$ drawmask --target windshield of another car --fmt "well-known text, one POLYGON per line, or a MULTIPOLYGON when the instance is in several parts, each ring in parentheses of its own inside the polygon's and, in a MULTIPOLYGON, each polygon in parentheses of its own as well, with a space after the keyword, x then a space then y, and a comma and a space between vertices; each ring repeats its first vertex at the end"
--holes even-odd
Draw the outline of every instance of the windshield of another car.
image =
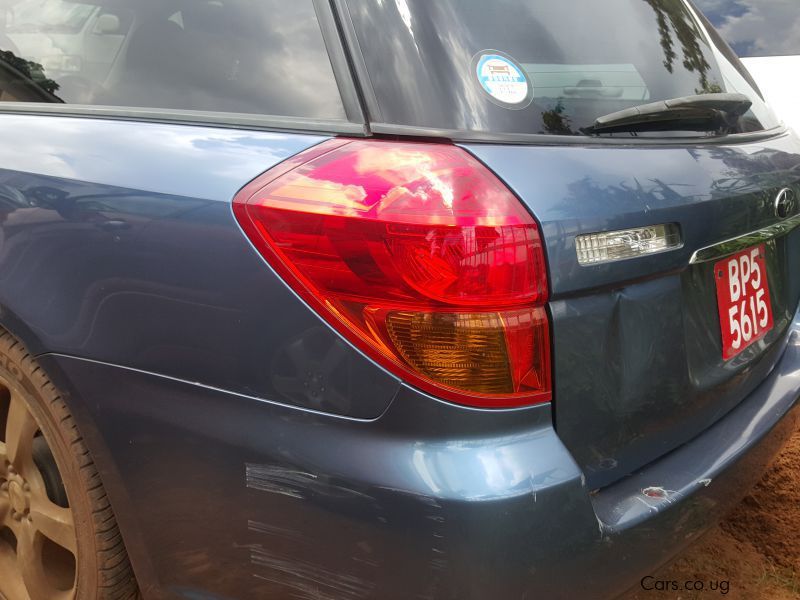
POLYGON ((25 0, 11 7, 10 13, 7 17, 6 32, 11 33, 34 33, 38 32, 59 33, 76 33, 81 30, 97 7, 89 4, 83 4, 58 0, 25 0))

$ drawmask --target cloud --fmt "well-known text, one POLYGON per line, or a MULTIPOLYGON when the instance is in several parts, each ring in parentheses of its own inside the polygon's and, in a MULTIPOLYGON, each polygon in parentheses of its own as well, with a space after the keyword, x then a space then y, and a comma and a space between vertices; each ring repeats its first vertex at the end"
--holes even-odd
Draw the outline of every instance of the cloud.
POLYGON ((740 56, 800 55, 800 9, 796 0, 698 0, 697 4, 714 24, 721 34, 740 56))

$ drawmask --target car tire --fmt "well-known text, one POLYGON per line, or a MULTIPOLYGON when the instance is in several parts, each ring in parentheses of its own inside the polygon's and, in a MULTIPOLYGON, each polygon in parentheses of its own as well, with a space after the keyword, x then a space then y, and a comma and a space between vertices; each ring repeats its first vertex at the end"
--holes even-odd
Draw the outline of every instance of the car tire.
POLYGON ((7 332, 0 330, 0 598, 7 600, 125 600, 139 596, 134 576, 113 512, 96 468, 75 422, 59 393, 22 344, 7 332))

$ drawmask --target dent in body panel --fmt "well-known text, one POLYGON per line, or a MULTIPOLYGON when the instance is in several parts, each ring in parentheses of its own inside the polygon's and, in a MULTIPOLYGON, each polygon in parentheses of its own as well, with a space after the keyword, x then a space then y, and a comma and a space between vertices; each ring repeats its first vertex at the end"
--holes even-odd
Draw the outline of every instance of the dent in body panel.
MULTIPOLYGON (((769 377, 741 404, 697 438, 639 472, 608 487, 592 497, 596 512, 609 532, 619 532, 633 527, 645 519, 648 514, 664 511, 672 505, 684 502, 691 502, 707 488, 722 486, 723 493, 734 497, 743 495, 760 476, 760 469, 795 430, 800 420, 800 342, 800 311, 793 319, 785 352, 769 377), (744 456, 747 443, 764 438, 774 428, 776 432, 775 441, 756 452, 744 456), (726 469, 741 460, 754 463, 761 467, 740 470, 736 478, 725 474, 726 469), (781 417, 782 421, 776 425, 776 419, 781 417)), ((702 526, 703 522, 679 521, 679 530, 702 526)), ((701 517, 704 510, 696 510, 696 514, 701 517)))
POLYGON ((776 322, 775 329, 733 361, 722 361, 719 314, 713 276, 702 266, 688 264, 697 249, 771 225, 777 220, 773 206, 775 196, 784 186, 800 190, 800 143, 794 135, 785 135, 760 142, 732 145, 688 145, 684 147, 547 147, 476 145, 467 148, 499 175, 528 206, 541 224, 549 269, 553 328, 556 429, 586 474, 591 488, 603 487, 663 455, 697 435, 736 406, 768 375, 783 350, 785 332, 800 299, 800 276, 793 250, 798 247, 799 232, 767 244, 769 280, 776 322), (576 235, 677 222, 684 246, 669 252, 585 267, 577 263, 576 235))
POLYGON ((703 296, 691 273, 665 277, 585 297, 553 302, 555 378, 559 383, 557 430, 586 474, 591 489, 600 488, 693 438, 727 413, 760 384, 783 354, 788 322, 785 316, 769 337, 743 354, 750 364, 737 361, 724 365, 718 347, 718 321, 708 325, 710 319, 717 319, 716 295, 703 296), (687 303, 686 294, 698 297, 687 303), (703 323, 698 324, 697 314, 702 314, 703 323), (588 368, 592 365, 604 365, 602 369, 588 368))
POLYGON ((688 383, 680 349, 684 343, 680 301, 681 286, 679 277, 670 277, 587 297, 553 302, 554 334, 555 380, 561 382, 561 393, 556 401, 558 408, 563 402, 579 403, 584 420, 597 424, 614 422, 614 426, 605 426, 588 439, 576 430, 581 424, 572 420, 558 423, 558 434, 569 441, 580 435, 585 444, 572 450, 592 488, 598 487, 621 468, 627 468, 626 456, 616 451, 619 446, 628 443, 637 445, 635 452, 656 456, 663 450, 652 429, 641 426, 641 415, 652 418, 653 424, 663 428, 675 417, 675 410, 685 402, 688 383), (602 363, 605 368, 599 374, 590 366, 602 363))

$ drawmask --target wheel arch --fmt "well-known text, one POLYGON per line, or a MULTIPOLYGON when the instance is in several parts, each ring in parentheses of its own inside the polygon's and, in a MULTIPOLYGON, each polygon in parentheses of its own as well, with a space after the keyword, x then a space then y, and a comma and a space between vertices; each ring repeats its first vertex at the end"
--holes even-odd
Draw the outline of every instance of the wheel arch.
POLYGON ((129 504, 126 488, 121 479, 116 463, 107 446, 94 418, 85 403, 91 401, 59 366, 58 355, 47 352, 35 332, 4 305, 0 305, 0 332, 8 334, 22 346, 56 389, 72 417, 95 465, 115 518, 139 588, 144 597, 157 599, 164 597, 157 590, 153 569, 143 541, 138 534, 133 512, 127 508, 129 504))

